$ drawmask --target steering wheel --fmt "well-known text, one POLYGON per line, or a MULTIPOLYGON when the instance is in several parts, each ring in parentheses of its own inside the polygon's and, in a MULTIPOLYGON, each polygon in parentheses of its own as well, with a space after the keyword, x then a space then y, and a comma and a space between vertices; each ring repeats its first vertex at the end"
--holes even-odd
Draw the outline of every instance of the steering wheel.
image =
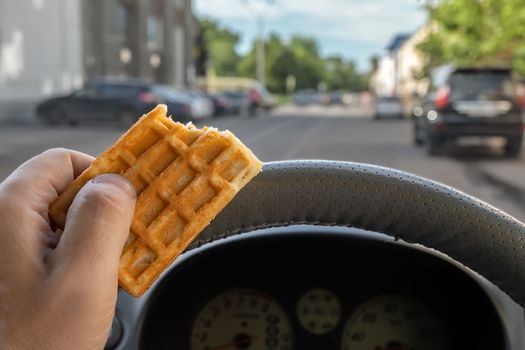
POLYGON ((444 185, 413 175, 383 167, 354 163, 330 161, 286 161, 266 164, 260 174, 242 190, 188 249, 222 238, 263 228, 296 224, 308 224, 355 227, 386 234, 411 243, 418 243, 441 252, 447 255, 488 279, 521 305, 525 306, 525 225, 507 214, 477 199, 444 185))

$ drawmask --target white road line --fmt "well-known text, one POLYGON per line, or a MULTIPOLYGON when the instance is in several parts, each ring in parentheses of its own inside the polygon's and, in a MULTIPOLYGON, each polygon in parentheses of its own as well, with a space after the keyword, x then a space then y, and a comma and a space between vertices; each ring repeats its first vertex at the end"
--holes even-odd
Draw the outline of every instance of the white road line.
POLYGON ((301 118, 294 118, 287 121, 281 123, 277 123, 277 124, 273 126, 263 130, 261 132, 257 132, 251 137, 244 138, 243 141, 245 144, 252 145, 256 142, 269 136, 274 132, 279 129, 281 129, 289 126, 294 124, 298 124, 304 122, 301 118))
POLYGON ((282 156, 282 159, 294 159, 296 154, 300 153, 300 151, 304 149, 307 145, 312 144, 311 140, 316 134, 319 135, 319 131, 322 124, 327 124, 328 120, 324 119, 320 119, 310 126, 309 130, 304 133, 296 142, 294 142, 282 156))

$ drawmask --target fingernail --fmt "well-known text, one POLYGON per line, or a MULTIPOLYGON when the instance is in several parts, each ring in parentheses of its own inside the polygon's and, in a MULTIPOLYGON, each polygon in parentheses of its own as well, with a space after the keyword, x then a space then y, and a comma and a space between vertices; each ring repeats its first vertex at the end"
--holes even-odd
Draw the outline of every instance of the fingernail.
POLYGON ((103 174, 99 175, 92 179, 93 183, 105 184, 109 184, 114 185, 125 190, 131 197, 136 198, 136 191, 134 187, 130 181, 125 177, 121 175, 115 174, 103 174))

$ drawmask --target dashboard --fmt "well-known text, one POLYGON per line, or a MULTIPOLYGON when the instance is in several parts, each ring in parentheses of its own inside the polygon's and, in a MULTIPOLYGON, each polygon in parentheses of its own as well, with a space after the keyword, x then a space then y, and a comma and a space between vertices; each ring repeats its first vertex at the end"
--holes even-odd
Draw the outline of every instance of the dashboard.
POLYGON ((117 313, 123 327, 122 340, 114 349, 187 349, 191 350, 266 349, 284 350, 297 349, 381 350, 444 349, 509 349, 509 337, 498 307, 475 277, 443 257, 378 234, 348 234, 321 227, 309 230, 277 228, 264 233, 252 233, 217 241, 185 254, 142 299, 134 299, 120 294, 117 313))

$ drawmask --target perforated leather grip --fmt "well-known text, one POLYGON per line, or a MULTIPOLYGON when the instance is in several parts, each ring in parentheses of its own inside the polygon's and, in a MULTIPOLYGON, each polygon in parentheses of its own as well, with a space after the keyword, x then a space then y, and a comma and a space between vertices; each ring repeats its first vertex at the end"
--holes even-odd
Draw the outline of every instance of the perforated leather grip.
POLYGON ((214 220, 189 249, 217 239, 262 228, 304 223, 311 224, 355 227, 382 233, 438 250, 475 271, 494 283, 521 305, 525 305, 525 225, 507 214, 479 200, 447 186, 416 176, 393 169, 363 164, 329 161, 288 161, 267 163, 261 173, 239 193, 235 199, 214 220))

